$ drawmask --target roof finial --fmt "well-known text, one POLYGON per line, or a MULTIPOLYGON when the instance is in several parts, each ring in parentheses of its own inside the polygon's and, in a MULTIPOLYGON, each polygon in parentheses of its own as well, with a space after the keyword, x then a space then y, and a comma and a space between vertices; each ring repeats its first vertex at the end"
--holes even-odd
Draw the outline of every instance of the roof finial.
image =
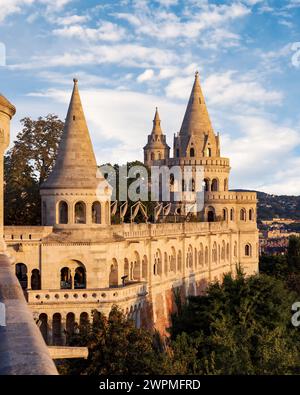
POLYGON ((79 83, 78 82, 78 79, 77 78, 73 78, 74 85, 75 84, 79 83))
POLYGON ((197 70, 195 73, 195 77, 197 78, 199 76, 199 72, 197 70))

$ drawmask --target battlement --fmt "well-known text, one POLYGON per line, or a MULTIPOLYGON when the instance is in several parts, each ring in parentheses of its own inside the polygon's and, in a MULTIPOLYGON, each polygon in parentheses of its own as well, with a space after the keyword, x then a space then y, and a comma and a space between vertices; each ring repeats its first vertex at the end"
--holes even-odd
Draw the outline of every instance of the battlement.
POLYGON ((257 203, 257 196, 256 192, 242 192, 228 191, 224 191, 220 192, 216 191, 217 192, 205 192, 205 201, 206 203, 212 201, 220 200, 221 201, 231 202, 235 204, 246 203, 257 203))

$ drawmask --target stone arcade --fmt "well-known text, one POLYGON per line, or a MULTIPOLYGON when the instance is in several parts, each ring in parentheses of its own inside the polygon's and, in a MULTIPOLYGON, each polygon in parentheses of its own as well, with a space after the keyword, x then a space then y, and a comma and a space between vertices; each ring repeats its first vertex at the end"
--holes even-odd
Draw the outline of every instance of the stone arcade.
MULTIPOLYGON (((113 304, 117 304, 124 312, 135 320, 137 326, 155 327, 163 333, 169 324, 169 314, 176 309, 174 298, 176 290, 182 297, 201 293, 209 282, 221 280, 224 273, 233 271, 239 263, 247 274, 258 272, 258 232, 256 222, 256 193, 229 191, 229 159, 220 157, 220 137, 214 133, 200 85, 197 72, 180 132, 174 138, 173 157, 170 157, 170 148, 162 131, 158 111, 155 115, 152 132, 144 149, 144 160, 147 165, 158 164, 188 166, 202 165, 204 169, 205 203, 200 220, 193 222, 165 223, 125 223, 111 226, 111 190, 108 185, 99 196, 97 186, 103 178, 98 169, 78 90, 78 82, 74 79, 74 87, 55 168, 41 188, 42 210, 42 226, 5 226, 4 233, 7 251, 13 260, 16 274, 26 294, 29 306, 48 345, 62 345, 74 330, 75 325, 90 320, 92 311, 96 309, 107 314, 113 304), (127 276, 126 282, 122 283, 122 276, 127 276)), ((14 113, 14 108, 4 97, 0 96, 1 147, 2 155, 9 139, 9 122, 14 113)))

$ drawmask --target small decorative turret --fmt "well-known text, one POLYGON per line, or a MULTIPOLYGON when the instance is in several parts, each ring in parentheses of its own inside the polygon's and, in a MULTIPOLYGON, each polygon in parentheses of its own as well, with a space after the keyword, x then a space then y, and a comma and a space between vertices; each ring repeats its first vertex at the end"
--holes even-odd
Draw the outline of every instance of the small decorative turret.
POLYGON ((161 127, 161 122, 158 111, 158 109, 156 106, 155 117, 154 115, 153 126, 152 131, 150 135, 148 135, 148 141, 144 149, 144 161, 145 165, 149 166, 153 165, 155 161, 164 161, 169 158, 170 147, 166 144, 166 137, 163 133, 161 127))

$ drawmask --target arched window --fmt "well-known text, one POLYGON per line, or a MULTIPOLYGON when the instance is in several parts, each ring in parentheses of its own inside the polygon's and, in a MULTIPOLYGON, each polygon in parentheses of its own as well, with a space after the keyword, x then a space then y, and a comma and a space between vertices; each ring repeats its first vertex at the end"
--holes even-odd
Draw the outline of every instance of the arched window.
POLYGON ((168 273, 168 256, 166 252, 164 254, 164 273, 167 277, 168 273))
POLYGON ((71 289, 72 287, 72 283, 71 270, 67 267, 65 267, 61 269, 60 288, 63 289, 71 289))
POLYGON ((242 221, 246 221, 246 210, 245 209, 241 209, 240 212, 240 220, 242 221))
POLYGON ((98 202, 94 202, 92 205, 92 223, 96 224, 100 224, 101 222, 101 204, 98 202))
POLYGON ((52 325, 52 331, 53 345, 62 345, 62 331, 61 318, 61 314, 57 313, 56 312, 53 316, 52 325))
POLYGON ((207 245, 205 248, 205 265, 208 265, 209 261, 209 253, 207 245))
POLYGON ((142 278, 143 280, 147 280, 148 276, 148 262, 146 254, 143 258, 142 263, 142 278))
POLYGON ((234 210, 235 209, 231 208, 230 213, 230 220, 233 221, 234 221, 234 210))
POLYGON ((59 204, 59 224, 67 224, 68 222, 68 205, 65 201, 61 201, 59 204))
POLYGON ((210 222, 214 222, 215 220, 215 212, 213 207, 209 207, 207 215, 207 221, 210 222))
POLYGON ((89 318, 88 313, 84 312, 80 314, 80 333, 86 333, 88 329, 89 322, 89 318))
POLYGON ((253 209, 250 209, 249 212, 249 220, 252 221, 254 220, 254 213, 253 209))
POLYGON ((176 157, 179 158, 180 154, 179 153, 179 149, 176 149, 176 157))
POLYGON ((75 327, 75 317, 74 313, 70 312, 69 312, 66 317, 66 341, 68 346, 69 342, 69 341, 72 337, 74 333, 75 327))
POLYGON ((86 207, 84 202, 78 202, 75 204, 75 208, 74 217, 75 215, 74 222, 77 224, 85 224, 86 222, 86 207))
POLYGON ((33 269, 31 275, 31 289, 34 290, 40 290, 41 288, 41 282, 40 273, 38 269, 33 269))
POLYGON ((190 151, 190 157, 194 157, 195 156, 195 152, 194 148, 191 148, 190 151))
POLYGON ((227 221, 227 210, 225 207, 222 211, 223 215, 223 221, 227 221))
POLYGON ((209 180, 208 179, 204 179, 204 189, 207 193, 209 190, 209 180))
POLYGON ((86 287, 86 272, 84 267, 80 266, 75 269, 74 282, 74 288, 77 289, 85 289, 86 287))
POLYGON ((26 290, 28 287, 27 267, 25 264, 21 263, 17 263, 15 267, 15 273, 23 290, 26 290))
POLYGON ((155 158, 153 151, 151 154, 151 160, 153 161, 155 158))
POLYGON ((213 179, 212 182, 211 187, 211 191, 218 191, 218 181, 217 179, 213 179))
POLYGON ((189 268, 193 268, 193 249, 191 245, 189 245, 187 253, 186 263, 186 267, 189 268))
POLYGON ((208 148, 207 151, 207 156, 210 157, 212 156, 212 152, 211 148, 208 148))
POLYGON ((225 256, 226 252, 225 249, 226 245, 224 239, 222 242, 221 256, 221 260, 225 261, 223 260, 225 260, 225 256))
POLYGON ((125 282, 129 280, 129 263, 127 258, 125 258, 124 261, 124 285, 125 283, 125 282))
POLYGON ((158 159, 161 160, 161 153, 159 151, 158 155, 158 159))
POLYGON ((39 320, 38 318, 40 331, 43 337, 46 344, 48 344, 48 319, 47 314, 43 313, 39 315, 39 320))
POLYGON ((230 247, 229 243, 227 243, 226 250, 226 259, 229 260, 230 256, 230 247))
POLYGON ((235 242, 234 245, 234 257, 237 257, 237 242, 235 242))
POLYGON ((112 264, 110 268, 109 281, 109 287, 117 287, 118 285, 118 264, 116 259, 113 259, 112 264))
POLYGON ((250 244, 246 244, 245 247, 245 256, 249 256, 250 258, 251 254, 251 245, 250 244))

